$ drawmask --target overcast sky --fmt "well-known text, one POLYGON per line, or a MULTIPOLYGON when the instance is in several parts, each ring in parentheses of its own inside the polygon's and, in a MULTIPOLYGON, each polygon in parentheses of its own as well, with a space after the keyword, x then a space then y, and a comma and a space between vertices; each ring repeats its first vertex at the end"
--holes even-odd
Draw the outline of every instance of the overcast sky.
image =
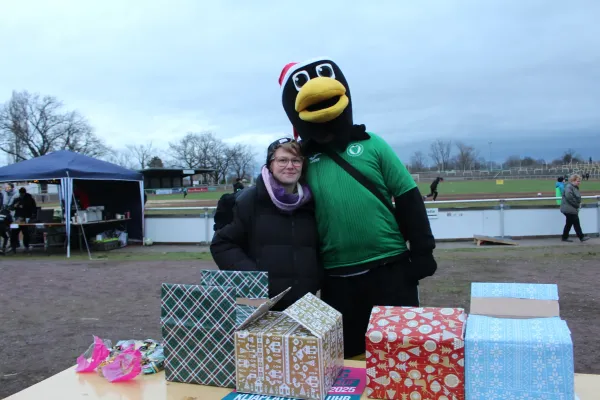
POLYGON ((600 136, 600 0, 553 1, 549 0, 375 1, 349 7, 349 1, 251 1, 149 0, 139 1, 21 0, 1 2, 0 15, 0 102, 8 100, 13 90, 27 90, 56 96, 72 109, 77 109, 88 118, 98 134, 115 147, 152 140, 159 148, 191 131, 211 130, 226 141, 254 144, 259 152, 273 139, 291 134, 290 126, 281 104, 277 79, 284 64, 324 55, 336 60, 347 77, 353 95, 355 120, 385 137, 406 158, 405 150, 437 137, 457 139, 470 136, 485 144, 502 136, 517 139, 530 135, 564 141, 576 134, 600 136))

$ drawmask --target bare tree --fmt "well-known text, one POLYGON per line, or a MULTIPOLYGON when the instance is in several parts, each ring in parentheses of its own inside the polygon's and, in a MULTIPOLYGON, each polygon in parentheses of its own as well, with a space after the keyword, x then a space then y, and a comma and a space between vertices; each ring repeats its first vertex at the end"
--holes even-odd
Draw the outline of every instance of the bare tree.
POLYGON ((208 152, 209 166, 214 169, 213 175, 214 181, 218 183, 224 181, 231 167, 232 163, 232 153, 225 143, 217 139, 212 145, 208 152))
POLYGON ((484 157, 478 157, 473 163, 473 169, 478 170, 484 169, 487 168, 488 164, 484 157))
POLYGON ((135 160, 131 158, 130 152, 126 150, 125 151, 121 150, 113 150, 103 158, 107 161, 125 168, 130 169, 136 169, 136 164, 135 160))
POLYGON ((195 168, 205 166, 200 164, 199 152, 200 135, 195 133, 188 133, 183 138, 176 142, 169 142, 169 149, 170 153, 173 160, 173 164, 179 166, 187 168, 195 168))
POLYGON ((233 153, 229 147, 211 132, 204 132, 200 133, 189 133, 179 141, 170 143, 169 146, 171 154, 174 159, 174 164, 178 164, 190 168, 205 167, 214 169, 212 175, 214 182, 219 182, 225 179, 232 166, 233 153))
POLYGON ((536 165, 537 164, 536 160, 529 156, 525 156, 527 157, 523 157, 521 161, 521 165, 525 167, 531 167, 536 165))
POLYGON ((101 156, 107 153, 108 149, 101 139, 94 134, 92 128, 84 117, 75 111, 64 112, 62 102, 51 96, 42 97, 38 94, 31 94, 26 91, 21 92, 13 92, 11 99, 0 107, 0 149, 11 156, 12 161, 16 162, 44 155, 53 151, 66 149, 93 156, 101 156))
POLYGON ((580 155, 576 153, 577 152, 573 149, 569 148, 563 153, 562 158, 562 162, 565 164, 577 163, 582 162, 582 159, 580 155))
POLYGON ((521 165, 521 157, 517 155, 513 155, 511 156, 510 156, 505 160, 504 165, 509 168, 520 167, 521 165))
POLYGON ((412 155, 411 160, 410 167, 412 171, 417 172, 421 172, 426 170, 427 168, 426 158, 423 152, 421 151, 417 151, 412 155))
POLYGON ((455 143, 458 150, 458 154, 456 156, 456 163, 458 168, 464 171, 472 169, 478 157, 478 152, 471 146, 469 146, 461 142, 455 143))
POLYGON ((430 145, 430 156, 434 162, 437 166, 439 171, 443 171, 447 170, 450 162, 451 156, 451 149, 452 141, 445 141, 441 139, 437 139, 430 145))
POLYGON ((153 147, 152 142, 150 142, 146 144, 130 145, 126 146, 129 153, 132 158, 137 161, 141 170, 147 167, 149 162, 154 155, 154 151, 153 147))
POLYGON ((255 161, 255 155, 252 150, 250 146, 247 145, 237 144, 230 149, 231 165, 231 169, 234 174, 236 178, 245 178, 253 169, 255 161))
POLYGON ((157 156, 153 156, 148 163, 147 167, 148 166, 150 168, 163 168, 164 166, 162 159, 157 156))

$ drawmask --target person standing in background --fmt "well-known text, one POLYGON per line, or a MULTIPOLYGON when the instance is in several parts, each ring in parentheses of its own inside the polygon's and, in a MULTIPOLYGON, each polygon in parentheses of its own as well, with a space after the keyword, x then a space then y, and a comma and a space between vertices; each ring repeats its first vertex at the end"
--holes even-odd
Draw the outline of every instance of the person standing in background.
MULTIPOLYGON (((19 196, 15 199, 13 204, 15 209, 14 222, 18 224, 23 223, 27 223, 37 214, 37 205, 31 194, 27 193, 25 188, 21 187, 19 190, 19 196)), ((11 251, 14 253, 19 246, 20 248, 19 237, 19 232, 23 232, 23 244, 26 251, 29 250, 30 239, 29 228, 28 226, 21 226, 17 229, 12 229, 10 234, 11 238, 11 251)))
POLYGON ((557 205, 561 205, 561 200, 564 194, 565 186, 564 182, 564 178, 562 176, 557 178, 557 181, 555 185, 555 197, 559 197, 561 199, 557 199, 556 202, 557 205))
POLYGON ((13 204, 16 199, 16 192, 14 189, 14 184, 10 183, 7 183, 4 188, 3 197, 3 207, 9 209, 13 208, 13 204))
MULTIPOLYGON (((13 221, 12 216, 9 210, 5 208, 0 208, 0 239, 2 239, 2 249, 0 253, 4 255, 6 251, 9 241, 10 226, 13 221)), ((0 196, 0 202, 2 197, 0 196)))
POLYGON ((566 216, 566 221, 562 236, 562 242, 573 242, 569 238, 569 234, 572 227, 574 227, 575 231, 581 242, 589 240, 589 237, 583 235, 578 214, 581 207, 581 196, 579 191, 579 187, 581 182, 581 175, 573 174, 569 179, 569 183, 565 186, 564 194, 562 198, 561 211, 566 216))
POLYGON ((242 180, 241 178, 237 178, 236 181, 237 182, 233 185, 234 193, 236 193, 239 191, 244 189, 244 184, 243 186, 242 180))

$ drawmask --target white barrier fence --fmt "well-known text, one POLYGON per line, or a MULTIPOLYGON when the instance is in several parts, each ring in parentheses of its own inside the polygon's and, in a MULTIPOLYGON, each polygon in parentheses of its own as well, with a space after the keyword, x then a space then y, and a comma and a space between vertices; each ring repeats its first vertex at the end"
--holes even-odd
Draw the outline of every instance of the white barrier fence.
MULTIPOLYGON (((463 200, 441 201, 427 204, 448 204, 483 203, 498 202, 497 207, 458 208, 429 208, 428 213, 433 233, 437 240, 457 240, 472 239, 474 234, 496 237, 523 237, 558 236, 562 233, 565 220, 558 207, 546 206, 519 208, 511 208, 511 203, 522 205, 532 201, 554 200, 558 198, 539 198, 532 198, 463 200)), ((171 207, 169 208, 147 208, 146 211, 189 211, 189 214, 147 214, 145 218, 145 236, 152 239, 155 243, 173 243, 207 244, 213 239, 213 218, 215 207, 171 207)), ((583 199, 596 199, 595 203, 584 204, 579 214, 582 227, 585 234, 600 235, 600 197, 584 196, 583 199)))

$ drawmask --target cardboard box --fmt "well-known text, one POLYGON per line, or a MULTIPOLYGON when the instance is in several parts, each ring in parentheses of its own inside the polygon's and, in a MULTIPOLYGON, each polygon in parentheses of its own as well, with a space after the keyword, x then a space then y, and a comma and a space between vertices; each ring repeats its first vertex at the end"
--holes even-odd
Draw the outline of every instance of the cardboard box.
POLYGON ((273 312, 269 311, 291 288, 287 290, 260 306, 235 332, 236 388, 238 392, 306 399, 324 400, 343 367, 343 334, 341 314, 310 293, 307 294, 282 312, 273 312))
POLYGON ((557 285, 508 283, 473 283, 471 290, 471 312, 467 321, 465 348, 466 358, 466 395, 468 400, 513 399, 571 400, 575 398, 574 389, 574 373, 573 350, 570 332, 565 321, 559 319, 558 290, 557 285))
POLYGON ((366 336, 367 395, 371 398, 380 399, 422 400, 429 399, 464 400, 465 361, 464 356, 464 328, 466 317, 464 310, 459 308, 403 307, 378 306, 373 308, 366 336))
POLYGON ((242 305, 237 303, 246 299, 259 299, 268 297, 268 272, 203 270, 200 277, 201 285, 163 284, 161 302, 161 320, 164 342, 165 364, 165 375, 167 381, 191 383, 232 388, 235 387, 235 356, 234 339, 235 327, 245 320, 256 308, 250 305, 242 305))

